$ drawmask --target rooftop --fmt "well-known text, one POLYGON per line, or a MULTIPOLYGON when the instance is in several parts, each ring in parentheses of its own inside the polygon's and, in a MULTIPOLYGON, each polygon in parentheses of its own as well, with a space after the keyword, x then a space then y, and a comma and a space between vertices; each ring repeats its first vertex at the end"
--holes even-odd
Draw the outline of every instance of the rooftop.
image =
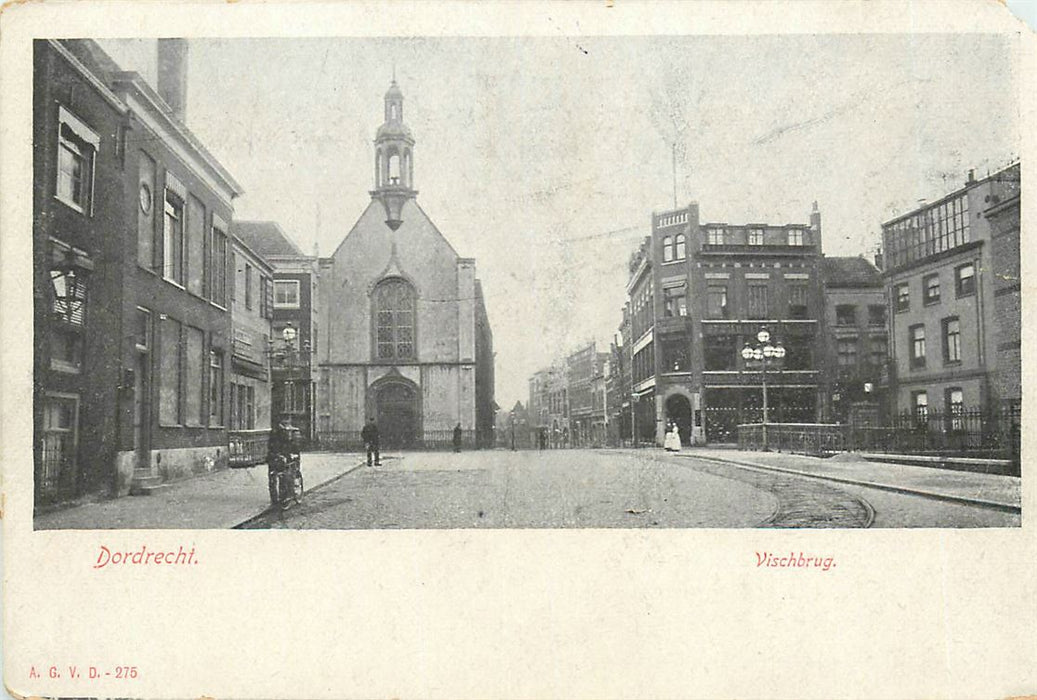
POLYGON ((822 272, 826 287, 833 288, 883 287, 881 272, 870 262, 862 257, 857 256, 853 257, 822 257, 822 272))
POLYGON ((302 251, 287 236, 278 223, 271 221, 242 221, 236 220, 231 223, 231 233, 245 242, 254 251, 265 258, 276 257, 288 257, 295 256, 304 257, 302 251))

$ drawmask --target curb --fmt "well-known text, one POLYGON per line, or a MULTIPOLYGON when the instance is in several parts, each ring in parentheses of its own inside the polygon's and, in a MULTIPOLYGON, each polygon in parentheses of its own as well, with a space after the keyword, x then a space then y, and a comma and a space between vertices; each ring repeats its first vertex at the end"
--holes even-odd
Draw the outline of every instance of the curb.
POLYGON ((936 500, 941 500, 961 504, 982 507, 1012 513, 1021 514, 1021 505, 1008 504, 990 500, 945 494, 905 487, 800 471, 787 468, 721 458, 687 454, 683 457, 736 465, 741 467, 757 469, 834 482, 877 489, 891 492, 924 497, 936 500))
MULTIPOLYGON (((317 484, 317 485, 305 489, 304 493, 315 491, 328 485, 348 475, 366 465, 366 460, 349 468, 337 475, 317 484)), ((228 526, 228 529, 241 529, 248 524, 253 522, 265 516, 271 511, 272 507, 268 505, 258 513, 249 517, 244 520, 228 526)))

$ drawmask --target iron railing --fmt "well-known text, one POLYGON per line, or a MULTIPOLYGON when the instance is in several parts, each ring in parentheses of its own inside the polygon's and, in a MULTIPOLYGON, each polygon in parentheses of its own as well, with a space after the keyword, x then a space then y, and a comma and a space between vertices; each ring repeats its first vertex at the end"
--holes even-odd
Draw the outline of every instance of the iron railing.
POLYGON ((248 467, 266 462, 270 430, 245 430, 229 431, 228 463, 230 467, 248 467))
POLYGON ((883 426, 857 426, 850 424, 809 424, 767 423, 739 424, 738 429, 738 444, 741 449, 754 450, 767 449, 817 455, 827 455, 845 451, 954 457, 1010 459, 1015 474, 1019 474, 1021 429, 1021 411, 1018 404, 994 409, 953 409, 938 411, 905 412, 891 416, 883 426))

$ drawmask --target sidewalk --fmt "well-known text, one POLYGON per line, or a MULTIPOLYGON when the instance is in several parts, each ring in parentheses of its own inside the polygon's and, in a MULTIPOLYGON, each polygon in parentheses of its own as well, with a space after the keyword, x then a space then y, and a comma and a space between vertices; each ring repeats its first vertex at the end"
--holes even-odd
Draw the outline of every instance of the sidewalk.
MULTIPOLYGON (((147 496, 129 496, 84 504, 40 515, 33 519, 35 530, 54 529, 227 529, 260 513, 270 505, 266 464, 261 464, 251 468, 227 469, 161 486, 147 496)), ((301 464, 306 490, 312 489, 356 468, 364 462, 364 456, 356 453, 302 453, 301 464)))
POLYGON ((1017 477, 889 463, 871 462, 849 453, 825 459, 807 456, 783 453, 701 448, 685 448, 679 456, 707 459, 823 478, 834 481, 872 487, 1017 512, 1021 511, 1021 479, 1017 477))

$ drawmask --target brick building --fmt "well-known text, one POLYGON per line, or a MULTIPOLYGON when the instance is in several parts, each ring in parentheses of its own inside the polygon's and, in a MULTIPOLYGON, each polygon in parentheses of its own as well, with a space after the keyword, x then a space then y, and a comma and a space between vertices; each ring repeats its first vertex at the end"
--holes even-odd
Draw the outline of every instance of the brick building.
POLYGON ((231 322, 227 299, 228 255, 227 225, 241 188, 184 125, 187 43, 173 39, 158 41, 158 91, 135 73, 122 71, 92 40, 37 41, 34 45, 34 409, 36 501, 54 500, 91 491, 119 494, 169 479, 210 469, 228 462, 225 419, 226 363, 231 347, 231 322))
POLYGON ((1021 367, 1022 305, 1020 259, 1020 192, 1018 168, 1002 176, 1003 192, 991 195, 983 214, 991 228, 991 256, 993 264, 994 304, 997 368, 993 377, 994 393, 1002 404, 1021 406, 1022 392, 1021 367))
POLYGON ((820 216, 815 205, 809 224, 754 224, 700 223, 697 203, 682 209, 652 215, 652 232, 631 260, 629 281, 630 347, 635 420, 640 436, 661 444, 668 423, 676 423, 685 442, 733 442, 738 424, 761 420, 763 372, 745 367, 739 352, 764 327, 787 349, 787 355, 781 370, 767 373, 769 417, 772 422, 815 422, 821 409, 819 374, 825 358, 817 349, 821 337, 822 302, 820 261, 822 256, 820 216))
POLYGON ((318 380, 318 437, 331 441, 356 442, 366 418, 376 418, 386 447, 450 445, 453 428, 460 423, 466 445, 487 444, 492 438, 494 404, 492 374, 484 365, 492 362, 492 338, 474 260, 460 256, 418 204, 414 184, 414 138, 403 120, 403 95, 394 80, 384 99, 384 122, 377 131, 374 150, 375 180, 371 201, 330 258, 320 260, 319 336, 317 343, 320 376, 318 380))
POLYGON ((269 307, 271 314, 270 344, 267 349, 270 357, 271 389, 271 421, 274 425, 285 418, 299 429, 301 438, 307 443, 314 438, 316 377, 312 361, 318 333, 316 302, 319 292, 318 257, 305 255, 275 221, 234 221, 232 231, 273 267, 273 298, 269 307), (289 340, 285 339, 285 329, 290 327, 289 340))
POLYGON ((886 366, 888 346, 886 297, 881 273, 872 263, 862 257, 824 257, 822 261, 825 309, 823 342, 827 369, 823 377, 822 412, 823 421, 844 423, 854 417, 859 421, 864 419, 863 415, 853 416, 867 409, 871 412, 871 421, 878 420, 880 409, 885 407, 886 366))
MULTIPOLYGON (((1018 247, 1013 242, 1011 216, 1003 219, 997 204, 1019 194, 1019 164, 979 180, 971 174, 963 187, 933 202, 883 224, 884 276, 890 304, 891 389, 897 411, 955 411, 996 405, 1003 398, 998 380, 1002 358, 1008 365, 1004 377, 1013 375, 1012 327, 1018 324, 1018 305, 1013 303, 1013 281, 998 282, 995 271, 1003 268, 1018 279, 1018 247), (1004 350, 999 350, 999 332, 1003 329, 1006 335, 1004 350)), ((1003 389, 1012 394, 1011 379, 1003 389)))

